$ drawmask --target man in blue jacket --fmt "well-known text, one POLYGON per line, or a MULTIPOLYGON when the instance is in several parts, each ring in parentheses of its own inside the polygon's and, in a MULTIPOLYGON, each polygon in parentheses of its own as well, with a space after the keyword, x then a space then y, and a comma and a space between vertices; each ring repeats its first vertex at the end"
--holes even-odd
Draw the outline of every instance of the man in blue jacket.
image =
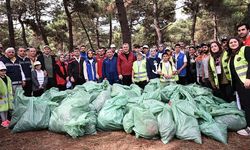
POLYGON ((114 54, 112 50, 110 49, 106 51, 106 57, 107 57, 103 62, 102 71, 103 75, 103 79, 106 80, 108 80, 111 85, 115 83, 118 83, 119 79, 118 77, 117 64, 117 57, 114 57, 114 54))

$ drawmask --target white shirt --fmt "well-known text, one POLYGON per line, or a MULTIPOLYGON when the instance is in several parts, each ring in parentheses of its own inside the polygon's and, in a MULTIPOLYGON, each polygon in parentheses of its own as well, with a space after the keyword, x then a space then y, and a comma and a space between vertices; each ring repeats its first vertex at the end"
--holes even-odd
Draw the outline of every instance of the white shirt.
POLYGON ((40 86, 43 85, 44 81, 44 71, 40 70, 36 70, 37 75, 37 79, 40 86))
POLYGON ((81 57, 77 58, 76 56, 75 58, 78 62, 79 64, 80 62, 81 58, 80 60, 81 57))
MULTIPOLYGON (((183 52, 184 56, 184 63, 187 62, 187 58, 185 54, 183 52)), ((180 53, 176 54, 175 55, 175 59, 176 61, 180 53)))
MULTIPOLYGON (((175 66, 177 69, 177 63, 179 54, 183 52, 179 52, 178 54, 175 54, 175 59, 176 60, 175 63, 176 61, 175 66)), ((187 58, 185 54, 184 53, 184 58, 183 62, 186 63, 187 63, 187 58)))
MULTIPOLYGON (((84 70, 83 73, 84 71, 84 77, 86 80, 90 80, 88 78, 87 65, 85 61, 83 63, 84 68, 83 66, 84 70)), ((92 66, 94 59, 89 59, 89 61, 91 65, 91 71, 93 78, 94 76, 94 68, 92 67, 93 65, 92 66)), ((97 63, 95 64, 96 66, 96 70, 97 68, 97 63)))

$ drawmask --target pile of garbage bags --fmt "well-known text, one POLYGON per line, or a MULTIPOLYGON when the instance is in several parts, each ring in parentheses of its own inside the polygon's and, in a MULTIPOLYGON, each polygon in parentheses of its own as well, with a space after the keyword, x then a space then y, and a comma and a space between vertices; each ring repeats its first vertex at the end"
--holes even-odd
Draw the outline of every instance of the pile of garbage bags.
POLYGON ((245 127, 246 123, 243 111, 239 110, 235 102, 227 103, 223 100, 214 96, 209 89, 193 84, 184 86, 176 84, 162 85, 158 79, 155 79, 150 81, 144 90, 134 84, 127 86, 118 84, 110 85, 106 80, 101 83, 89 82, 82 85, 78 85, 72 90, 61 91, 59 92, 57 88, 53 88, 47 91, 40 97, 25 97, 21 89, 16 91, 14 107, 10 127, 14 133, 27 131, 47 129, 54 132, 62 133, 66 133, 74 138, 89 134, 95 134, 99 131, 112 131, 123 130, 127 133, 134 133, 137 138, 156 139, 160 138, 164 144, 169 143, 174 137, 184 140, 192 140, 197 143, 202 144, 201 134, 203 134, 225 144, 227 143, 227 136, 228 130, 232 131, 236 131, 245 127))

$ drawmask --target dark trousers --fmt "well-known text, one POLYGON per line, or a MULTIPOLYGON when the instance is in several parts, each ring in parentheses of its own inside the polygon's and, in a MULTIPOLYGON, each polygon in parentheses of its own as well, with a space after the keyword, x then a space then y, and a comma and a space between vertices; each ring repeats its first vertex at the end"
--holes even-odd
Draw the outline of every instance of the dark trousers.
POLYGON ((204 88, 205 87, 212 89, 212 86, 208 78, 205 78, 204 81, 202 79, 201 82, 202 80, 201 84, 204 88))
POLYGON ((147 84, 148 83, 145 79, 145 81, 136 82, 134 83, 140 87, 140 88, 144 89, 144 88, 147 84))
POLYGON ((62 91, 66 90, 66 85, 57 85, 57 88, 60 90, 58 91, 62 91))
POLYGON ((33 96, 36 97, 40 96, 44 93, 44 89, 38 89, 40 90, 33 91, 33 96))
POLYGON ((73 88, 77 85, 81 85, 85 83, 85 80, 83 78, 79 78, 74 82, 72 84, 73 88))
POLYGON ((46 90, 48 90, 53 87, 56 87, 56 84, 54 78, 50 78, 49 76, 47 86, 46 85, 46 90))
POLYGON ((177 84, 186 85, 187 83, 186 76, 179 76, 179 80, 176 82, 177 84))
POLYGON ((25 96, 29 96, 29 98, 32 94, 32 81, 31 80, 27 80, 25 86, 23 87, 24 93, 25 96))
POLYGON ((240 101, 242 110, 246 111, 245 112, 245 116, 248 128, 249 126, 250 128, 250 89, 245 89, 244 85, 241 83, 236 83, 236 90, 239 96, 240 101))
POLYGON ((213 90, 213 93, 214 95, 223 99, 227 102, 229 102, 229 103, 235 100, 234 96, 233 95, 233 91, 231 85, 232 84, 222 84, 221 83, 220 88, 219 90, 213 90))
POLYGON ((130 86, 132 83, 132 76, 130 75, 123 75, 122 84, 125 85, 130 86))

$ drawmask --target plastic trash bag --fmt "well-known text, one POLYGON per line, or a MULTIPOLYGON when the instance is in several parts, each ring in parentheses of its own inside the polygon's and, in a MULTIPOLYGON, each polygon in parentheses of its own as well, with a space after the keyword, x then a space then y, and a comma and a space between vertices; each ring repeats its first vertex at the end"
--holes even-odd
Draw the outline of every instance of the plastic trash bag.
MULTIPOLYGON (((38 99, 36 100, 30 100, 27 106, 27 108, 26 110, 18 121, 14 127, 12 131, 15 132, 21 132, 26 131, 39 130, 48 128, 50 117, 51 112, 50 105, 53 105, 52 101, 51 104, 45 101, 38 99)), ((55 102, 54 105, 57 105, 55 102)))
POLYGON ((92 103, 94 106, 96 111, 99 112, 102 108, 106 100, 110 99, 111 98, 110 91, 108 90, 107 90, 100 92, 100 93, 97 97, 92 103))
POLYGON ((56 132, 64 132, 69 134, 70 136, 75 137, 81 136, 85 134, 95 134, 96 132, 95 128, 96 122, 96 115, 94 111, 90 108, 90 100, 92 96, 92 95, 86 92, 82 91, 78 91, 72 95, 68 95, 68 97, 63 100, 60 106, 55 109, 52 113, 49 124, 49 130, 56 132), (93 128, 88 128, 91 127, 93 128))
POLYGON ((194 115, 195 113, 195 109, 190 102, 186 101, 179 100, 177 101, 172 102, 172 109, 174 117, 174 120, 176 124, 177 129, 176 132, 176 137, 183 140, 193 140, 197 143, 201 144, 202 143, 201 139, 201 135, 199 127, 198 122, 194 115))
POLYGON ((210 121, 212 122, 205 122, 200 125, 200 129, 202 133, 216 140, 225 144, 227 144, 227 126, 223 124, 218 123, 214 121, 210 121))
POLYGON ((247 125, 246 121, 244 116, 236 115, 230 114, 232 115, 225 115, 214 117, 214 120, 219 123, 224 124, 226 125, 228 129, 233 131, 237 131, 246 127, 247 125))
POLYGON ((165 144, 169 143, 170 140, 175 136, 176 130, 176 125, 174 121, 172 112, 171 108, 167 105, 165 105, 162 112, 157 116, 158 125, 159 131, 161 137, 161 141, 165 144))
POLYGON ((123 123, 122 125, 123 118, 125 114, 125 109, 128 99, 126 96, 122 95, 121 96, 117 96, 113 98, 106 101, 103 107, 100 111, 97 118, 98 122, 97 126, 98 128, 98 129, 106 131, 118 130, 122 130, 123 128, 123 123))

